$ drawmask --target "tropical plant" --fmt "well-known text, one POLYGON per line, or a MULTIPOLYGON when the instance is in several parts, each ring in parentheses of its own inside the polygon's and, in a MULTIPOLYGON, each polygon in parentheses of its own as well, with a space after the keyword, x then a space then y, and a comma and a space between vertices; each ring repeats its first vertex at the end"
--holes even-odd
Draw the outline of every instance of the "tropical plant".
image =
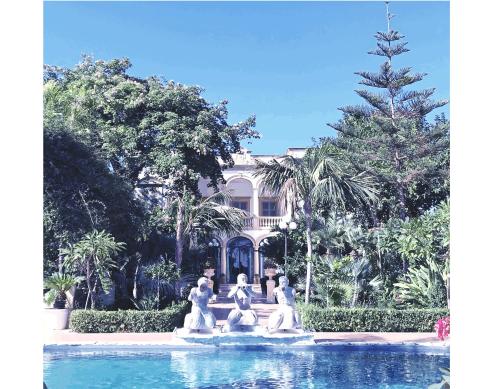
POLYGON ((448 316, 438 319, 434 327, 438 337, 440 340, 444 340, 449 336, 450 332, 450 318, 451 317, 448 316))
POLYGON ((155 281, 156 285, 156 309, 159 310, 160 302, 160 290, 163 289, 165 293, 175 297, 175 284, 180 278, 180 271, 173 262, 167 260, 163 260, 159 262, 145 267, 144 270, 145 275, 151 278, 155 281))
POLYGON ((335 258, 329 255, 313 256, 314 266, 315 270, 313 274, 313 287, 316 294, 314 300, 323 300, 326 307, 347 305, 353 293, 351 278, 346 270, 346 263, 345 258, 335 258))
POLYGON ((244 220, 246 213, 240 209, 230 206, 231 197, 228 192, 223 191, 219 191, 196 203, 186 209, 186 217, 183 238, 190 237, 192 243, 197 244, 197 234, 208 236, 211 232, 216 232, 228 235, 236 234, 242 230, 244 226, 244 220))
POLYGON ((367 256, 355 256, 355 258, 349 263, 348 268, 351 274, 354 287, 352 298, 351 307, 355 307, 360 300, 367 304, 370 300, 370 296, 382 286, 382 278, 378 275, 370 279, 370 278, 373 273, 372 269, 372 265, 367 256))
POLYGON ((304 157, 300 159, 288 155, 266 162, 257 161, 256 166, 255 176, 261 178, 264 185, 272 192, 278 194, 282 203, 291 202, 292 209, 299 209, 299 201, 304 214, 306 227, 307 256, 306 291, 305 300, 307 305, 309 298, 311 275, 311 260, 313 252, 312 235, 312 224, 314 214, 322 207, 329 207, 339 211, 360 207, 367 207, 375 201, 376 197, 375 185, 370 177, 363 173, 352 175, 348 175, 337 162, 337 157, 333 149, 328 144, 308 149, 304 157))
POLYGON ((446 282, 448 278, 448 274, 449 270, 447 264, 439 264, 433 260, 427 260, 426 265, 422 265, 415 268, 410 268, 404 279, 400 282, 394 284, 396 296, 399 303, 406 306, 427 308, 430 307, 435 308, 447 306, 446 282))
POLYGON ((140 300, 132 299, 132 302, 136 308, 137 309, 143 311, 159 310, 158 301, 158 297, 156 294, 152 293, 151 294, 147 294, 142 297, 140 300))
POLYGON ((326 217, 319 220, 320 225, 313 232, 313 241, 326 248, 326 255, 339 257, 345 254, 346 252, 354 247, 362 234, 362 230, 360 224, 355 224, 352 214, 347 215, 343 217, 331 214, 326 217))
POLYGON ((75 242, 92 229, 107 230, 120 241, 126 242, 131 248, 136 239, 141 220, 144 216, 141 202, 134 198, 133 187, 110 170, 108 165, 94 148, 88 145, 66 128, 44 128, 44 139, 43 156, 44 160, 43 201, 44 269, 46 277, 59 269, 59 249, 71 242, 75 242))
POLYGON ((74 286, 83 280, 83 277, 72 276, 68 274, 55 273, 48 277, 45 281, 45 287, 50 289, 45 298, 46 303, 50 304, 54 304, 54 308, 64 308, 66 301, 66 292, 70 290, 74 286))
POLYGON ((87 286, 87 296, 85 306, 87 310, 89 299, 93 310, 96 306, 96 297, 99 286, 107 293, 112 285, 111 276, 111 271, 118 268, 117 262, 112 258, 126 247, 123 242, 116 242, 113 236, 107 232, 95 230, 87 234, 75 244, 61 250, 61 254, 65 257, 64 263, 65 267, 78 272, 84 274, 87 286))

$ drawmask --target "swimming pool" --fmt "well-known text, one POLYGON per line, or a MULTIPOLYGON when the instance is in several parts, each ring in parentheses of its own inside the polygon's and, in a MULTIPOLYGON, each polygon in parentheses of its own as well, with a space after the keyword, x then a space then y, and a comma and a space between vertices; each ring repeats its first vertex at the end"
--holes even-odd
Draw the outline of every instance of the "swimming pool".
POLYGON ((449 349, 424 346, 334 346, 294 347, 199 347, 195 349, 158 347, 153 348, 117 347, 47 347, 44 352, 44 379, 48 389, 79 388, 275 388, 335 388, 352 389, 379 388, 425 388, 429 385, 440 381, 439 367, 449 367, 449 349))

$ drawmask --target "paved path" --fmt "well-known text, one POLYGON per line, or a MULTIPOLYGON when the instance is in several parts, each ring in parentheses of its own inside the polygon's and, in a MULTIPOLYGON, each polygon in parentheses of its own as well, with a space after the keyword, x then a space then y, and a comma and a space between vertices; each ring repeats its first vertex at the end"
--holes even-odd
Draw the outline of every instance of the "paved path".
MULTIPOLYGON (((170 345, 173 341, 173 333, 167 333, 75 333, 70 330, 53 330, 45 332, 44 344, 57 344, 61 345, 76 344, 128 344, 147 345, 151 344, 164 345, 170 345)), ((316 343, 332 342, 359 342, 382 343, 423 343, 441 345, 448 345, 449 341, 443 342, 439 341, 434 333, 381 333, 359 332, 318 332, 314 334, 314 339, 316 343)))

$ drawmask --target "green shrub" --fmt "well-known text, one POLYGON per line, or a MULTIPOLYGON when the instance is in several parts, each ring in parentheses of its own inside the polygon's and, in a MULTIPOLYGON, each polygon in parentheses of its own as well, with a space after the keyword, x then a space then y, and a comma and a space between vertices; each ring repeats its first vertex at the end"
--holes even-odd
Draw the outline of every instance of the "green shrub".
POLYGON ((448 309, 407 309, 403 310, 383 309, 359 308, 323 308, 311 305, 307 306, 300 305, 299 309, 302 319, 304 328, 317 331, 350 332, 433 332, 435 323, 439 318, 450 315, 448 309))
POLYGON ((89 333, 137 332, 170 332, 176 327, 182 327, 185 314, 189 312, 189 305, 186 301, 159 311, 138 311, 130 310, 108 311, 86 310, 76 310, 71 313, 70 322, 70 327, 74 332, 89 333))

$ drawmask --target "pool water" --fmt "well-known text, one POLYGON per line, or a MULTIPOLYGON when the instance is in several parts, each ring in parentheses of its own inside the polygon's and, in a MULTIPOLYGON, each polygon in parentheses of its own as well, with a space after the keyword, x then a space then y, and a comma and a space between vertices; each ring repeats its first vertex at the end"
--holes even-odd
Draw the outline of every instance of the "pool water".
POLYGON ((111 388, 271 388, 340 388, 344 389, 385 388, 424 388, 441 380, 440 368, 449 366, 449 349, 440 348, 397 346, 327 346, 296 348, 288 346, 283 348, 271 347, 198 348, 193 350, 164 348, 146 349, 128 349, 57 347, 46 349, 44 353, 44 380, 48 389, 111 388))

